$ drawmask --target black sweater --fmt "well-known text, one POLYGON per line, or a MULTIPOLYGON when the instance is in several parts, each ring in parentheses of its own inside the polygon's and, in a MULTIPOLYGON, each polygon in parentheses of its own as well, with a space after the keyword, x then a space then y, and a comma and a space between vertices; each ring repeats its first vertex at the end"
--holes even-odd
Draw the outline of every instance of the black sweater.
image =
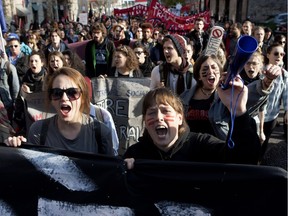
POLYGON ((124 155, 124 158, 146 159, 155 160, 187 161, 204 162, 215 162, 232 163, 255 164, 258 162, 259 154, 261 147, 258 136, 256 132, 256 125, 254 120, 246 113, 243 115, 235 118, 234 129, 232 139, 235 144, 234 148, 229 148, 226 142, 219 139, 209 134, 205 134, 189 132, 182 134, 178 139, 173 148, 172 148, 167 152, 163 152, 154 145, 151 137, 147 134, 140 138, 139 142, 129 147, 124 155))

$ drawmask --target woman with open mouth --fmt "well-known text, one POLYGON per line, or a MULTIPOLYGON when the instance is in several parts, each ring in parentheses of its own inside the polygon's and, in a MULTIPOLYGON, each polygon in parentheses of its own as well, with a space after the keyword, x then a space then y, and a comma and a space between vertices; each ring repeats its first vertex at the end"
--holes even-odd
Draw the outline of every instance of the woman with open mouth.
MULTIPOLYGON (((103 124, 98 121, 96 121, 89 115, 90 111, 90 103, 87 83, 82 75, 77 71, 68 67, 62 67, 61 69, 57 70, 52 74, 47 86, 47 99, 56 111, 56 113, 53 117, 37 121, 31 125, 28 136, 28 142, 37 145, 43 145, 66 150, 92 153, 99 154, 113 155, 112 143, 110 130, 103 124)), ((12 146, 16 147, 27 141, 23 136, 13 136, 4 141, 8 146, 12 146)))
POLYGON ((113 57, 113 61, 111 70, 109 74, 108 73, 108 77, 125 78, 136 78, 143 77, 143 75, 140 69, 139 68, 139 63, 137 59, 136 55, 132 49, 128 46, 124 45, 119 45, 114 52, 113 57))
MULTIPOLYGON (((229 131, 230 113, 219 98, 218 87, 225 78, 227 73, 223 71, 222 65, 217 56, 213 55, 201 55, 194 64, 194 78, 197 83, 192 88, 181 95, 181 98, 185 108, 185 113, 186 119, 191 131, 211 134, 225 141, 229 131)), ((268 86, 263 86, 262 80, 258 80, 251 83, 247 86, 249 90, 248 93, 249 95, 247 103, 247 108, 249 115, 252 115, 255 110, 256 113, 262 100, 270 94, 271 90, 268 86)), ((274 79, 279 72, 276 68, 268 67, 265 73, 274 79)), ((243 80, 241 80, 242 86, 244 85, 243 80)), ((231 88, 226 91, 232 91, 231 88)))
POLYGON ((26 114, 28 109, 27 106, 27 97, 30 97, 30 94, 36 93, 43 92, 44 88, 44 82, 47 72, 45 66, 45 54, 41 51, 33 51, 29 57, 29 68, 25 74, 23 78, 21 88, 17 98, 15 102, 15 106, 14 121, 17 125, 18 132, 21 134, 26 134, 32 122, 33 118, 29 118, 32 121, 27 121, 28 117, 26 114))
POLYGON ((270 137, 277 124, 277 118, 280 112, 282 103, 284 110, 284 115, 283 119, 284 125, 284 130, 287 134, 287 127, 288 117, 287 113, 288 107, 288 72, 284 69, 283 64, 284 64, 283 59, 285 55, 284 48, 281 43, 272 43, 267 49, 267 53, 266 57, 267 63, 266 67, 270 66, 275 67, 281 67, 281 74, 275 79, 272 77, 266 75, 266 79, 267 85, 272 82, 274 83, 274 87, 271 93, 269 94, 266 109, 264 112, 264 133, 266 138, 262 146, 262 154, 264 155, 268 145, 270 137))
POLYGON ((215 94, 220 78, 220 74, 223 70, 222 71, 222 66, 220 62, 216 56, 212 55, 210 56, 200 56, 197 60, 194 65, 194 78, 197 83, 191 90, 191 94, 186 115, 186 119, 191 131, 195 132, 208 133, 215 135, 214 131, 209 121, 208 112, 212 104, 215 99, 215 94))
POLYGON ((62 52, 56 51, 54 51, 49 53, 47 62, 48 64, 48 72, 45 80, 44 87, 45 90, 47 84, 48 83, 50 78, 55 71, 63 67, 64 66, 68 66, 68 64, 66 60, 64 54, 63 56, 62 52))
MULTIPOLYGON (((160 160, 183 161, 212 162, 223 162, 256 164, 260 151, 260 144, 253 120, 246 111, 246 106, 248 91, 246 85, 242 91, 243 85, 239 78, 236 78, 233 85, 235 89, 234 96, 240 93, 239 100, 237 104, 234 131, 232 136, 235 146, 231 148, 227 145, 226 141, 223 141, 209 134, 205 134, 190 132, 189 127, 185 121, 184 110, 181 100, 170 90, 166 88, 157 88, 151 91, 144 97, 142 109, 143 120, 145 124, 145 131, 139 142, 129 147, 124 155, 125 160, 129 169, 133 169, 135 160, 140 159, 160 160)), ((230 101, 231 91, 222 90, 219 86, 217 87, 219 96, 228 109, 230 106, 230 101)))

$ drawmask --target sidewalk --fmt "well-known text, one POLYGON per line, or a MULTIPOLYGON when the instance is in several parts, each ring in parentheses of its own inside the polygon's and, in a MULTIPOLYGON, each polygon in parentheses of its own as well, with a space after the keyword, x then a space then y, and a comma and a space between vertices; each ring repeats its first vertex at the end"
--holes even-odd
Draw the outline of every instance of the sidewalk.
POLYGON ((269 141, 270 144, 276 144, 282 141, 285 141, 284 135, 283 122, 284 111, 282 110, 281 110, 279 115, 278 117, 278 121, 279 123, 274 130, 269 141))

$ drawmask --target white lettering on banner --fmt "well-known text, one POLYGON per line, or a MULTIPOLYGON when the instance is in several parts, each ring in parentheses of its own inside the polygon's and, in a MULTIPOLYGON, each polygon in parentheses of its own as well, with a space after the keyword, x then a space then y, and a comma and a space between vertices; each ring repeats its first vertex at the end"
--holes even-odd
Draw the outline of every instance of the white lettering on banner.
POLYGON ((14 211, 12 206, 3 200, 0 200, 0 215, 4 215, 15 216, 17 215, 15 211, 14 211))
POLYGON ((140 90, 136 91, 128 90, 127 92, 127 96, 143 96, 147 94, 147 91, 138 91, 140 90))
POLYGON ((141 129, 140 127, 128 127, 124 125, 120 126, 119 127, 119 131, 120 137, 119 135, 119 140, 123 139, 127 140, 127 141, 131 139, 136 142, 137 142, 139 137, 140 137, 141 129))
POLYGON ((19 149, 22 155, 27 159, 35 166, 38 171, 43 173, 51 178, 57 182, 58 182, 68 189, 72 191, 94 191, 99 189, 95 182, 91 179, 77 167, 73 160, 66 156, 49 153, 42 152, 25 149, 19 149))
POLYGON ((117 100, 115 101, 111 99, 107 98, 108 99, 105 99, 96 103, 96 105, 97 105, 103 108, 108 110, 112 115, 113 116, 122 117, 126 117, 128 116, 127 111, 126 109, 128 100, 127 99, 123 100, 117 100))
POLYGON ((119 140, 119 154, 124 153, 127 148, 131 145, 137 142, 139 138, 142 134, 143 129, 142 118, 142 100, 145 95, 150 91, 150 78, 108 78, 104 79, 92 79, 93 92, 97 94, 93 94, 93 98, 92 102, 103 108, 107 109, 111 114, 113 118, 117 132, 119 140))
POLYGON ((106 90, 96 90, 98 91, 94 91, 93 93, 96 97, 100 97, 108 95, 107 94, 106 90))
POLYGON ((134 216, 135 214, 131 208, 127 207, 114 206, 106 205, 102 205, 91 203, 83 203, 85 204, 74 203, 56 200, 52 200, 45 198, 39 198, 38 205, 38 216, 57 215, 83 215, 87 216, 104 215, 113 215, 130 216, 134 216))
POLYGON ((116 102, 115 111, 115 115, 119 117, 125 117, 129 116, 127 114, 126 108, 125 110, 126 106, 126 105, 128 101, 129 100, 117 100, 116 102))

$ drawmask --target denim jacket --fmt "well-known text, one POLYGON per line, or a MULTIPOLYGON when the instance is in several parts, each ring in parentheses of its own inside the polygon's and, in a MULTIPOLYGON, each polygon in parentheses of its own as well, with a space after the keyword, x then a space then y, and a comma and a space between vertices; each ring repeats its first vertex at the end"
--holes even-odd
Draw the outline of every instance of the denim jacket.
MULTIPOLYGON (((216 91, 214 98, 214 102, 212 104, 208 113, 209 120, 214 130, 215 134, 219 139, 226 140, 227 135, 229 131, 230 113, 226 107, 221 101, 216 91)), ((247 85, 248 89, 248 99, 246 107, 249 114, 252 118, 257 113, 259 108, 263 103, 264 99, 266 101, 269 94, 273 88, 273 84, 269 89, 265 90, 262 89, 262 80, 257 80, 247 85)), ((184 92, 180 95, 184 108, 185 116, 188 110, 189 104, 191 99, 195 93, 197 86, 195 84, 192 88, 184 92)))

